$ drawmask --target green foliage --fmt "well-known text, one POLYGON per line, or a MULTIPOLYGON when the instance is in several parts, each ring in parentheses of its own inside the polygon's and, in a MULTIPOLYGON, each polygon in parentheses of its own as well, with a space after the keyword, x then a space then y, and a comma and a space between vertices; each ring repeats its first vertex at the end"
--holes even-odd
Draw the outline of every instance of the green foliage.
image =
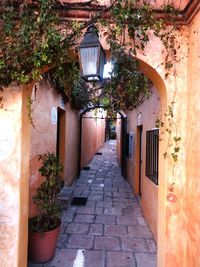
POLYGON ((41 69, 46 66, 52 66, 52 65, 64 62, 64 58, 68 55, 68 49, 75 41, 79 33, 68 34, 68 43, 62 41, 65 36, 60 29, 60 21, 54 7, 56 3, 52 0, 24 1, 20 5, 13 1, 4 0, 1 8, 0 19, 4 20, 0 25, 0 86, 8 86, 12 81, 16 81, 20 84, 24 84, 33 80, 37 80, 41 79, 41 69))
POLYGON ((70 102, 73 108, 78 109, 76 110, 84 109, 88 108, 88 107, 91 103, 93 101, 91 98, 90 93, 91 93, 88 88, 88 86, 84 80, 82 80, 79 76, 79 80, 78 78, 74 83, 74 85, 72 88, 70 102))
MULTIPOLYGON (((175 36, 173 30, 167 31, 163 20, 155 17, 154 12, 150 5, 146 1, 132 0, 123 0, 113 1, 111 5, 85 23, 81 23, 75 20, 73 21, 67 19, 63 22, 58 11, 59 2, 52 0, 21 1, 20 4, 11 0, 3 0, 1 9, 0 18, 2 22, 0 25, 0 86, 8 86, 11 82, 15 81, 21 84, 26 84, 34 80, 36 81, 42 78, 42 70, 46 67, 50 68, 49 74, 44 76, 49 78, 54 86, 63 97, 71 103, 73 107, 77 109, 86 108, 90 106, 104 105, 108 109, 134 109, 144 101, 150 94, 148 81, 139 69, 139 64, 135 58, 139 49, 143 51, 149 40, 149 30, 161 39, 166 48, 168 53, 166 57, 165 67, 169 71, 173 66, 173 62, 176 52, 174 45, 175 36), (110 47, 111 56, 114 66, 111 76, 111 80, 106 82, 101 90, 97 90, 93 88, 89 90, 85 82, 80 79, 77 61, 76 48, 79 38, 83 33, 83 31, 89 24, 94 22, 104 26, 104 34, 110 47), (111 13, 112 23, 102 19, 102 15, 109 11, 111 13)), ((176 11, 171 5, 167 5, 162 8, 169 15, 168 24, 170 20, 170 15, 177 15, 176 11)))
POLYGON ((40 232, 45 232, 53 229, 57 227, 60 222, 61 209, 59 199, 58 201, 57 195, 60 191, 63 183, 60 174, 63 168, 62 164, 60 163, 58 158, 52 153, 45 153, 47 154, 40 155, 39 160, 43 163, 39 170, 41 174, 45 179, 41 184, 33 198, 33 200, 37 208, 38 216, 31 219, 29 226, 31 231, 40 232))
POLYGON ((88 89, 88 85, 86 83, 83 79, 81 79, 79 72, 77 59, 75 57, 74 61, 71 61, 67 63, 63 64, 56 68, 53 68, 45 75, 49 80, 55 89, 60 93, 61 93, 64 99, 68 100, 72 107, 76 109, 82 109, 86 108, 89 104, 90 100, 90 93, 88 89))
POLYGON ((32 118, 32 105, 33 101, 30 96, 29 98, 28 96, 27 100, 27 104, 26 107, 28 112, 28 116, 30 121, 33 126, 34 126, 32 118))
POLYGON ((162 120, 158 119, 156 121, 156 127, 157 127, 164 130, 161 131, 161 134, 164 134, 165 131, 168 135, 167 140, 167 146, 166 150, 163 154, 164 158, 171 158, 173 162, 173 167, 178 160, 178 156, 180 151, 180 147, 179 144, 181 140, 181 137, 176 135, 177 136, 172 136, 172 133, 177 132, 177 128, 175 123, 174 120, 174 107, 175 103, 173 100, 169 106, 164 114, 167 120, 167 126, 162 120))
POLYGON ((113 42, 111 51, 112 53, 113 69, 111 73, 111 79, 106 82, 101 88, 94 86, 89 88, 87 84, 79 77, 78 63, 75 61, 64 64, 58 68, 54 68, 49 72, 50 80, 56 89, 65 96, 75 109, 85 109, 91 106, 104 106, 105 109, 114 110, 118 111, 127 109, 131 110, 142 104, 144 100, 150 96, 149 84, 148 80, 139 69, 139 64, 137 60, 125 53, 124 49, 119 45, 115 45, 115 47, 113 42))
POLYGON ((126 54, 122 46, 117 45, 112 42, 111 49, 112 55, 113 69, 111 73, 111 80, 105 85, 103 97, 108 99, 108 108, 112 108, 117 111, 121 110, 125 110, 127 109, 131 110, 142 104, 144 100, 150 96, 149 83, 148 79, 142 73, 139 68, 139 62, 130 55, 126 54))
POLYGON ((140 48, 143 50, 146 44, 149 40, 149 30, 158 30, 158 28, 162 22, 161 20, 155 18, 153 10, 149 4, 145 1, 142 2, 138 0, 118 0, 111 10, 111 14, 113 15, 114 27, 112 24, 109 28, 113 38, 109 40, 117 39, 125 45, 125 34, 127 29, 129 36, 132 40, 132 46, 133 44, 132 51, 135 56, 136 54, 136 50, 140 48))

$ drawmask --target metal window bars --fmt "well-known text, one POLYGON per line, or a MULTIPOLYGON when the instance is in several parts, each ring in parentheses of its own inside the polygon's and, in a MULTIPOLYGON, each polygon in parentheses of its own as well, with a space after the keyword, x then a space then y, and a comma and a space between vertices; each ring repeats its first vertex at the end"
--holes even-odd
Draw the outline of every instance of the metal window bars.
POLYGON ((146 173, 145 173, 147 177, 157 185, 158 185, 158 166, 159 148, 159 129, 152 129, 154 130, 147 131, 146 134, 146 173))

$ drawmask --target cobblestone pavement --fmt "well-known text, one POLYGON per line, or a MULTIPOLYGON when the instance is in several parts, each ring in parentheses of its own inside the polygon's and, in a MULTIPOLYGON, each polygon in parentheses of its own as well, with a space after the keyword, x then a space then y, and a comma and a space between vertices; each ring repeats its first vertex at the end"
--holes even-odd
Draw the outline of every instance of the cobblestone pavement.
POLYGON ((117 162, 115 147, 114 142, 107 142, 104 147, 100 149, 101 155, 95 155, 89 165, 91 170, 83 170, 75 185, 73 196, 80 196, 89 197, 86 206, 69 206, 68 209, 63 211, 62 220, 62 230, 60 234, 54 259, 47 263, 43 264, 35 264, 29 263, 29 267, 156 267, 156 246, 152 238, 152 235, 142 215, 138 201, 132 193, 128 183, 121 175, 117 162))

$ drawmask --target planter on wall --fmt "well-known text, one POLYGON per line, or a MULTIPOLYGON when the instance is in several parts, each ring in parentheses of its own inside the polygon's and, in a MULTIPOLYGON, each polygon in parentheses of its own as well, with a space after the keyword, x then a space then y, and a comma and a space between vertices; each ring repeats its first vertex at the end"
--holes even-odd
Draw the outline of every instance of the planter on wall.
POLYGON ((54 257, 55 253, 56 245, 61 226, 59 225, 57 228, 48 232, 41 233, 35 232, 30 232, 29 235, 29 259, 32 261, 36 263, 42 263, 46 262, 50 260, 54 257))

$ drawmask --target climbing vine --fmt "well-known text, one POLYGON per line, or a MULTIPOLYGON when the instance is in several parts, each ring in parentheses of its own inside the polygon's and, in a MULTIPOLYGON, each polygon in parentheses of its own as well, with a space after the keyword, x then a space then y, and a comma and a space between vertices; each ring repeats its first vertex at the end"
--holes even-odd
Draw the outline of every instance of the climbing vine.
POLYGON ((33 121, 32 118, 32 107, 33 101, 30 96, 29 98, 28 96, 27 101, 27 105, 26 106, 28 114, 29 119, 33 127, 34 127, 33 121))
MULTIPOLYGON (((60 1, 48 0, 21 1, 3 0, 0 12, 0 18, 2 22, 0 26, 0 86, 5 87, 14 81, 21 84, 39 80, 44 76, 49 78, 56 89, 77 109, 83 108, 87 106, 103 104, 107 109, 132 109, 138 106, 150 95, 148 81, 139 68, 139 64, 135 58, 138 50, 144 50, 145 46, 149 40, 149 31, 153 31, 155 35, 160 37, 167 50, 169 55, 173 48, 169 43, 174 39, 168 37, 169 33, 165 31, 165 24, 163 20, 155 17, 154 11, 149 4, 145 1, 141 4, 140 0, 123 0, 113 1, 110 6, 104 8, 94 17, 90 20, 84 23, 68 20, 62 21, 60 17, 62 15, 58 11, 61 5, 60 1), (102 90, 93 89, 89 90, 88 85, 79 78, 78 61, 76 51, 77 41, 87 26, 94 22, 99 27, 103 26, 104 32, 103 34, 109 44, 111 57, 114 66, 111 75, 111 79, 103 84, 102 90), (103 19, 103 15, 110 12, 110 21, 103 19), (48 74, 41 75, 42 70, 47 67, 50 69, 48 74)), ((175 9, 169 5, 164 7, 166 13, 175 14, 175 9)), ((171 68, 171 57, 166 58, 166 68, 171 68)), ((65 9, 71 7, 66 4, 65 9)))
POLYGON ((168 191, 172 193, 174 191, 175 181, 175 177, 174 179, 175 173, 175 168, 179 158, 180 148, 181 136, 178 135, 178 129, 174 119, 175 117, 174 110, 175 106, 175 102, 173 100, 168 106, 168 107, 164 115, 166 119, 166 123, 163 122, 162 119, 157 119, 156 124, 156 128, 157 126, 160 130, 160 141, 162 141, 162 135, 167 132, 167 143, 165 153, 164 151, 163 155, 166 160, 168 158, 172 164, 172 170, 171 177, 170 181, 168 185, 168 191))
MULTIPOLYGON (((160 127, 160 141, 162 140, 162 136, 165 132, 167 135, 167 142, 165 151, 163 155, 165 159, 169 159, 169 161, 172 165, 171 174, 171 178, 168 183, 168 193, 167 197, 168 201, 172 201, 173 202, 176 197, 173 193, 176 182, 175 179, 175 171, 180 154, 181 147, 180 144, 182 139, 179 134, 179 130, 176 124, 175 113, 176 97, 177 89, 178 91, 177 84, 177 74, 176 67, 177 63, 181 61, 182 59, 179 54, 180 47, 180 43, 177 41, 181 30, 179 26, 174 24, 167 28, 162 29, 166 32, 160 32, 158 35, 163 42, 165 46, 166 51, 165 62, 164 61, 166 71, 165 76, 166 80, 170 73, 174 80, 174 91, 171 103, 168 106, 166 110, 163 114, 165 118, 165 124, 161 118, 156 121, 156 127, 160 127)), ((168 5, 166 8, 166 12, 170 12, 174 15, 177 15, 177 11, 172 7, 168 5)))
POLYGON ((68 22, 68 26, 71 30, 71 32, 63 33, 61 27, 59 18, 54 8, 55 4, 54 1, 43 0, 35 1, 20 1, 20 5, 15 1, 4 0, 1 4, 0 17, 1 22, 0 27, 0 86, 7 86, 14 81, 23 84, 31 82, 33 80, 38 80, 42 78, 41 73, 42 68, 47 66, 60 65, 65 62, 65 58, 66 56, 69 60, 71 55, 70 47, 74 44, 79 32, 75 23, 68 22), (64 37, 66 41, 62 41, 64 37), (64 36, 68 34, 66 38, 64 36))
MULTIPOLYGON (((178 160, 178 154, 180 150, 179 143, 181 141, 181 137, 179 136, 178 135, 178 130, 174 120, 174 108, 175 102, 171 102, 171 103, 168 107, 164 115, 166 117, 167 125, 161 120, 159 119, 157 119, 156 123, 156 127, 160 128, 161 130, 161 136, 165 132, 168 134, 166 151, 163 153, 164 158, 171 158, 173 162, 173 166, 178 160), (173 131, 174 132, 177 134, 174 136, 172 136, 173 131)), ((163 138, 160 138, 160 142, 162 139, 163 138)))

